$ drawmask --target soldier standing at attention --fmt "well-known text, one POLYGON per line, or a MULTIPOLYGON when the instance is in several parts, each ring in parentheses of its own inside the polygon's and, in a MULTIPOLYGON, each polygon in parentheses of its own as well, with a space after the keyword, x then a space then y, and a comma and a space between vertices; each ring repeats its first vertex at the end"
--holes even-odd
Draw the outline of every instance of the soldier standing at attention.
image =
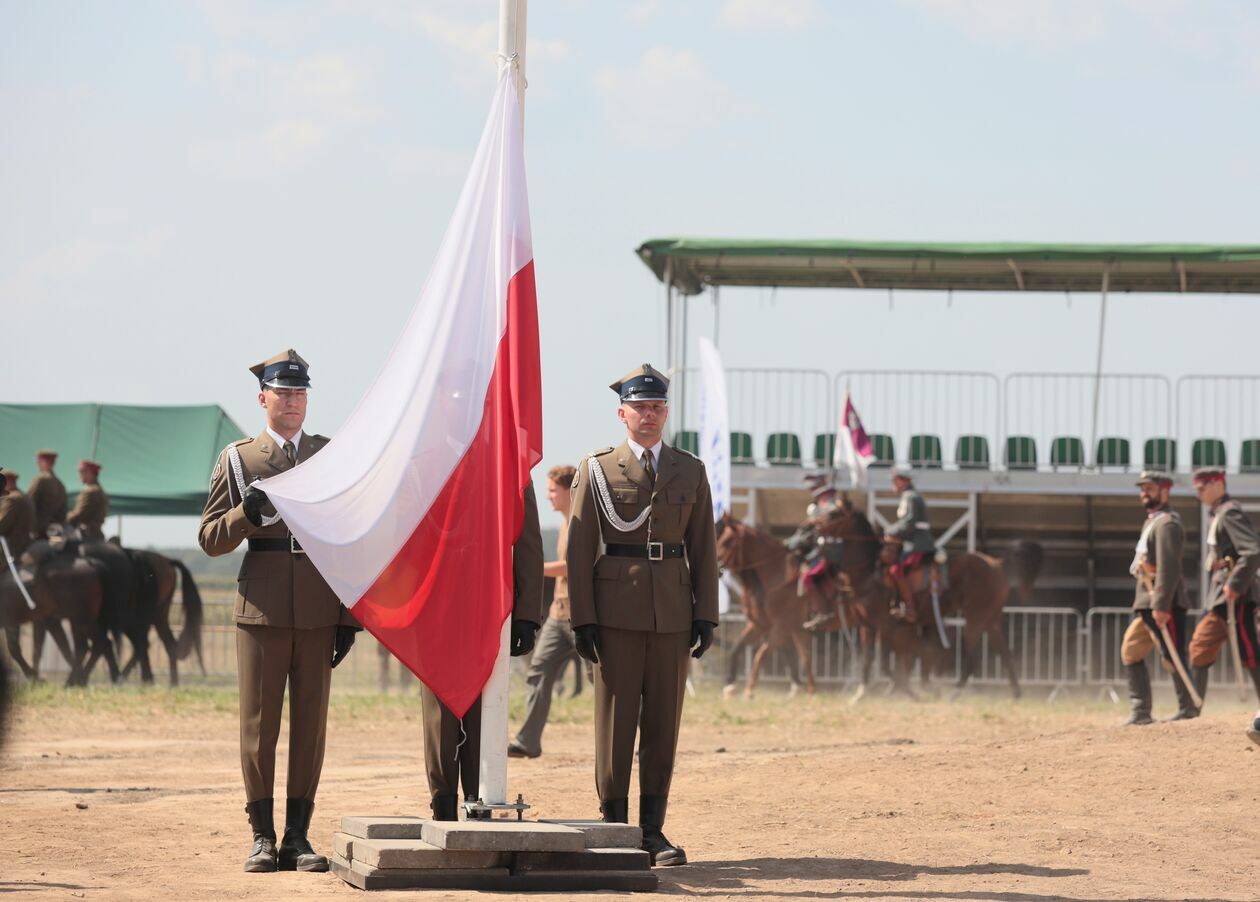
POLYGON ((892 469, 891 480, 900 497, 897 512, 898 519, 889 526, 884 536, 901 544, 900 558, 887 569, 897 589, 902 605, 902 615, 907 622, 914 623, 918 620, 917 607, 909 575, 929 560, 936 547, 930 531, 926 503, 915 487, 909 471, 892 469))
MULTIPOLYGON (((465 798, 471 800, 478 798, 481 731, 481 698, 477 698, 461 720, 447 707, 427 685, 421 684, 425 763, 434 820, 458 821, 458 794, 462 785, 465 798)), ((542 616, 543 590, 543 548, 535 491, 530 483, 523 492, 524 514, 521 532, 513 547, 513 604, 509 651, 512 657, 525 656, 533 647, 542 616)))
POLYGON ((45 539, 49 525, 64 524, 67 512, 67 493, 64 485, 53 471, 58 454, 51 449, 41 449, 36 456, 38 472, 26 491, 35 510, 34 539, 45 539))
POLYGON ((326 445, 328 438, 303 432, 310 383, 307 363, 292 348, 250 368, 259 383, 258 403, 266 412, 266 427, 257 437, 236 441, 222 451, 213 472, 198 535, 200 547, 211 556, 227 554, 247 540, 235 602, 240 710, 241 759, 247 799, 246 809, 255 842, 244 868, 248 873, 282 870, 327 871, 327 858, 314 852, 307 837, 324 756, 330 672, 349 652, 359 625, 314 567, 254 481, 294 468, 326 445), (286 684, 289 690, 290 720, 285 831, 277 850, 273 814, 275 762, 286 684))
POLYGON ((643 830, 643 846, 657 866, 686 864, 685 852, 668 841, 663 832, 688 670, 687 653, 699 659, 710 645, 718 618, 716 542, 710 486, 703 464, 692 455, 662 443, 668 412, 668 379, 646 363, 611 385, 621 401, 618 413, 628 435, 622 445, 597 450, 581 461, 575 477, 566 555, 572 621, 578 653, 595 664, 596 784, 604 821, 628 822, 628 798, 637 732, 639 736, 639 822, 643 830))
POLYGON ((1200 501, 1207 506, 1210 519, 1207 537, 1208 552, 1205 566, 1210 573, 1209 594, 1203 606, 1208 611, 1199 621, 1190 643, 1190 658, 1192 678, 1201 697, 1205 699, 1208 672, 1226 642, 1236 642, 1243 667, 1247 671, 1260 698, 1260 658, 1256 630, 1255 576, 1260 564, 1260 539, 1240 504, 1228 495, 1224 468, 1201 468, 1194 473, 1193 482, 1200 501), (1229 635, 1231 622, 1237 633, 1232 639, 1229 635))
MULTIPOLYGON (((1132 714, 1124 725, 1145 725, 1151 723, 1152 694, 1150 677, 1145 660, 1158 643, 1166 663, 1174 652, 1183 662, 1185 650, 1187 597, 1183 574, 1184 530, 1181 518, 1169 505, 1172 477, 1160 471, 1147 470, 1142 472, 1137 483, 1147 518, 1139 537, 1130 571, 1137 581, 1133 606, 1134 616, 1122 639, 1121 659, 1127 671, 1132 714), (1176 649, 1168 649, 1161 633, 1160 626, 1166 626, 1176 649)), ((1191 719, 1199 713, 1185 685, 1174 671, 1174 684, 1179 704, 1178 712, 1170 720, 1191 719)))
MULTIPOLYGON (((18 472, 5 468, 0 468, 0 526, 0 536, 5 539, 9 552, 15 563, 30 543, 34 522, 34 511, 29 498, 17 488, 18 472)), ((0 567, 0 573, 6 572, 5 567, 0 567)))
POLYGON ((78 472, 83 488, 78 495, 74 508, 65 519, 67 523, 78 528, 84 541, 104 542, 103 525, 108 513, 108 496, 99 482, 100 463, 85 459, 80 462, 78 472))

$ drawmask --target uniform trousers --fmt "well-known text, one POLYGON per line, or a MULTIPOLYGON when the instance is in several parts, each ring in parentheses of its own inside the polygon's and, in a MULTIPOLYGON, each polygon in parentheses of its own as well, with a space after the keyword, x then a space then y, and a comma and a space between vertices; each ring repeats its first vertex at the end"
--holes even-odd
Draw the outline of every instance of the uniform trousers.
POLYGON ((275 758, 287 682, 290 702, 290 721, 286 797, 314 801, 324 757, 335 626, 306 629, 238 624, 237 637, 241 761, 248 803, 274 797, 275 758))
POLYGON ((637 730, 639 737, 639 780, 641 796, 667 797, 670 788, 687 677, 690 631, 664 633, 599 627, 599 663, 594 669, 597 792, 601 801, 628 799, 637 730))
POLYGON ((552 617, 547 619, 541 627, 526 676, 527 694, 527 707, 525 719, 513 740, 529 755, 541 755, 541 737, 549 715, 554 684, 575 652, 575 640, 570 621, 552 617))
POLYGON ((422 684, 421 689, 425 763, 431 797, 458 795, 461 783, 465 799, 476 799, 479 795, 479 762, 481 735, 481 698, 475 701, 462 720, 443 704, 427 685, 422 684))
MULTIPOLYGON (((1199 622, 1194 632, 1190 645, 1190 661, 1195 667, 1207 667, 1215 663, 1224 644, 1229 641, 1228 615, 1226 603, 1212 608, 1199 622)), ((1260 665, 1260 652, 1258 648, 1256 624, 1256 603, 1250 599, 1244 599, 1235 604, 1240 656, 1244 667, 1250 670, 1260 665)))
MULTIPOLYGON (((1122 664, 1128 666, 1142 662, 1158 644, 1161 651, 1163 665, 1167 670, 1175 671, 1168 649, 1156 624, 1151 609, 1135 610, 1133 618, 1123 637, 1121 651, 1122 664)), ((1168 624, 1169 634, 1183 663, 1185 662, 1186 639, 1186 609, 1174 606, 1172 610, 1172 618, 1168 624)))

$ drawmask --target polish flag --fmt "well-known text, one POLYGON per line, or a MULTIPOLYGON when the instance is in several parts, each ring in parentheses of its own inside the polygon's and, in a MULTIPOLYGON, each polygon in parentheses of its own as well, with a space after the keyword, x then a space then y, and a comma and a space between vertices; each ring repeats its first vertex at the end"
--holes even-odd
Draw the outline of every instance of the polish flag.
POLYGON ((875 457, 874 449, 852 402, 848 391, 846 391, 834 455, 833 465, 837 468, 845 469, 853 486, 865 485, 868 466, 875 457))
MULTIPOLYGON (((534 270, 515 67, 505 65, 472 167, 425 286, 379 374, 336 436, 320 453, 260 485, 318 570, 355 617, 460 717, 480 694, 494 667, 504 622, 513 609, 512 548, 523 524, 523 492, 541 455, 541 384, 534 270)), ((396 328, 352 307, 344 337, 349 342, 357 330, 396 328)))

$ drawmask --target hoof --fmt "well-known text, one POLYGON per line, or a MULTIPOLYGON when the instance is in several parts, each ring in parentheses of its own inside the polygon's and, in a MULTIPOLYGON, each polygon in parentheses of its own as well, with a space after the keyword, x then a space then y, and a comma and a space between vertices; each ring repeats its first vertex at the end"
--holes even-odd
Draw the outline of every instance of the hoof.
POLYGON ((864 697, 866 693, 866 687, 864 684, 860 684, 849 699, 847 704, 850 706, 854 706, 860 702, 864 697))
POLYGON ((801 688, 800 684, 794 682, 791 683, 787 694, 788 698, 792 698, 800 694, 801 688))
POLYGON ((737 686, 732 683, 724 686, 722 690, 722 696, 724 701, 728 701, 734 697, 737 691, 737 686))

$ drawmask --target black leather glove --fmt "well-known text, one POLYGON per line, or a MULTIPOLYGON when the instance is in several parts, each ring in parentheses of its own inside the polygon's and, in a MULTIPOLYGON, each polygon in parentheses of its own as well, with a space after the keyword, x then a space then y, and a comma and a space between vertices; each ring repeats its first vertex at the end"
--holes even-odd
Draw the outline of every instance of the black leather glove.
POLYGON ((690 646, 693 648, 692 657, 699 660, 712 644, 714 636, 715 624, 707 621, 696 620, 692 622, 690 646))
POLYGON ((353 626, 343 625, 338 625, 335 630, 334 649, 331 665, 334 669, 347 656, 355 642, 357 630, 353 626))
POLYGON ((534 647, 537 633, 541 626, 531 621, 521 620, 512 620, 511 624, 509 652, 511 657, 518 657, 529 653, 534 647))
POLYGON ((580 657, 594 664, 599 664, 599 630, 597 624, 587 624, 574 628, 575 648, 580 657))
POLYGON ((252 484, 245 489, 242 499, 242 505, 246 519, 256 527, 262 525, 262 508, 268 501, 266 493, 252 484))

